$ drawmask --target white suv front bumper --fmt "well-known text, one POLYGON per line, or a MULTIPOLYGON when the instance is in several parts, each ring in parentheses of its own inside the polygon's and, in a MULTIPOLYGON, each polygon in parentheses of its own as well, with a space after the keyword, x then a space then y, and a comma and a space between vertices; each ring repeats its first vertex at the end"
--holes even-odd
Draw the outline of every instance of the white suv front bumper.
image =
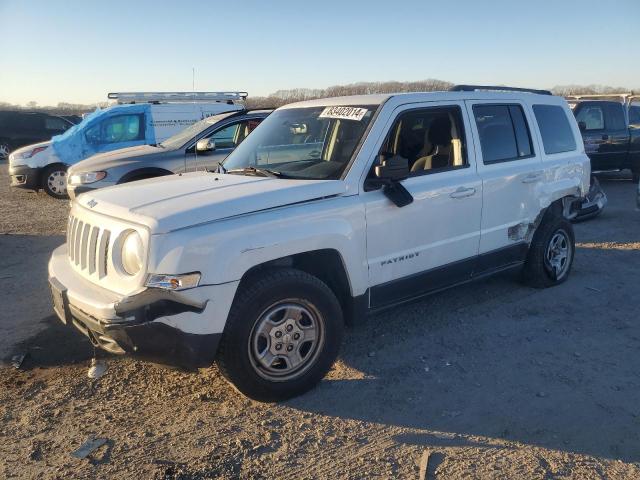
POLYGON ((161 363, 192 368, 207 366, 212 363, 239 282, 202 286, 178 292, 152 288, 145 288, 134 294, 126 296, 111 292, 87 280, 70 266, 65 244, 54 251, 49 262, 49 278, 55 311, 63 323, 73 326, 89 337, 93 344, 113 353, 126 353, 161 363))

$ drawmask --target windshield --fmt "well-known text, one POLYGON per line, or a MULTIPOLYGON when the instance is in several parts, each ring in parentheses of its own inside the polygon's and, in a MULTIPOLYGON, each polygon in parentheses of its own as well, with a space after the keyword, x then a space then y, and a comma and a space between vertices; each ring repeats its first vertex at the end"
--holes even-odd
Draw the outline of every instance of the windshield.
POLYGON ((340 178, 350 161, 353 154, 378 106, 366 105, 362 106, 343 106, 294 108, 278 110, 273 113, 227 157, 223 164, 224 171, 258 169, 276 172, 283 177, 320 180, 340 178))
POLYGON ((238 112, 234 111, 212 116, 197 122, 163 141, 159 145, 164 148, 175 149, 179 148, 211 126, 229 116, 238 112))

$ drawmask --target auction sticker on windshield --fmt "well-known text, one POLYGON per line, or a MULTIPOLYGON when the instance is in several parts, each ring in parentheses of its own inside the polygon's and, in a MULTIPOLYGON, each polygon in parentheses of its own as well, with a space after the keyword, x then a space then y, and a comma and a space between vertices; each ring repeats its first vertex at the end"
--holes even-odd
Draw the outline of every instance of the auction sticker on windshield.
POLYGON ((355 107, 339 106, 333 106, 331 107, 326 107, 319 116, 319 118, 327 118, 338 119, 353 120, 360 121, 364 117, 368 110, 364 108, 355 107))

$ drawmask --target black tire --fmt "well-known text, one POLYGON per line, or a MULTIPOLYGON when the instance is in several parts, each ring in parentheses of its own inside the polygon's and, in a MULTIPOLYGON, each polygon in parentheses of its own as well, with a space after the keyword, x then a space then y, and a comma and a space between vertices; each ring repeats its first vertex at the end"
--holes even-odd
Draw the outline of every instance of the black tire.
POLYGON ((545 288, 557 285, 565 281, 570 273, 575 253, 575 239, 572 224, 559 213, 550 209, 545 215, 542 222, 535 232, 532 240, 522 273, 522 278, 525 283, 536 288, 545 288), (552 267, 547 257, 551 248, 551 242, 558 239, 557 235, 563 237, 568 250, 566 260, 560 272, 552 267))
MULTIPOLYGON (((239 391, 252 399, 265 402, 280 401, 297 396, 313 388, 327 373, 337 357, 342 341, 344 327, 342 310, 336 297, 329 287, 317 278, 302 271, 289 268, 278 268, 264 271, 243 283, 233 302, 219 347, 217 361, 222 375, 239 391), (260 339, 269 338, 265 334, 261 337, 256 332, 269 316, 268 312, 299 304, 303 308, 312 309, 317 318, 317 330, 322 332, 322 340, 317 340, 315 347, 310 347, 304 364, 289 374, 293 377, 274 378, 260 363, 255 352, 260 339)), ((279 332, 271 333, 265 352, 279 346, 275 337, 279 332)), ((285 314, 275 328, 283 328, 290 321, 285 314)), ((278 337, 288 342, 294 338, 290 335, 278 337)), ((303 342, 295 350, 301 351, 303 342)), ((276 355, 275 366, 279 361, 276 355)), ((291 345, 286 342, 285 349, 291 345)), ((281 361, 283 365, 290 362, 281 361)))
POLYGON ((53 198, 60 199, 69 199, 66 187, 66 178, 67 166, 60 164, 55 164, 47 167, 43 170, 41 180, 41 185, 44 191, 53 198), (58 178, 61 178, 65 186, 59 185, 59 181, 53 183, 49 181, 52 175, 58 178))

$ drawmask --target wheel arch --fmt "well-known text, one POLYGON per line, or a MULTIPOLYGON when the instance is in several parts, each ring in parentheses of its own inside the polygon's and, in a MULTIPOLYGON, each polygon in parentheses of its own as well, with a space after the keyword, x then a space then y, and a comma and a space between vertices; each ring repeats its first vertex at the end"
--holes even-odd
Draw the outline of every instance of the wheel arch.
POLYGON ((38 180, 38 187, 43 189, 45 179, 47 174, 49 170, 53 169, 55 167, 64 167, 65 171, 71 166, 62 162, 54 162, 49 164, 48 164, 41 168, 39 173, 38 180))
POLYGON ((318 278, 329 287, 336 296, 342 308, 346 324, 352 324, 360 313, 358 298, 353 296, 353 290, 346 265, 339 251, 333 248, 326 248, 293 254, 267 261, 252 267, 242 275, 236 294, 248 283, 265 271, 280 268, 295 268, 318 278))

